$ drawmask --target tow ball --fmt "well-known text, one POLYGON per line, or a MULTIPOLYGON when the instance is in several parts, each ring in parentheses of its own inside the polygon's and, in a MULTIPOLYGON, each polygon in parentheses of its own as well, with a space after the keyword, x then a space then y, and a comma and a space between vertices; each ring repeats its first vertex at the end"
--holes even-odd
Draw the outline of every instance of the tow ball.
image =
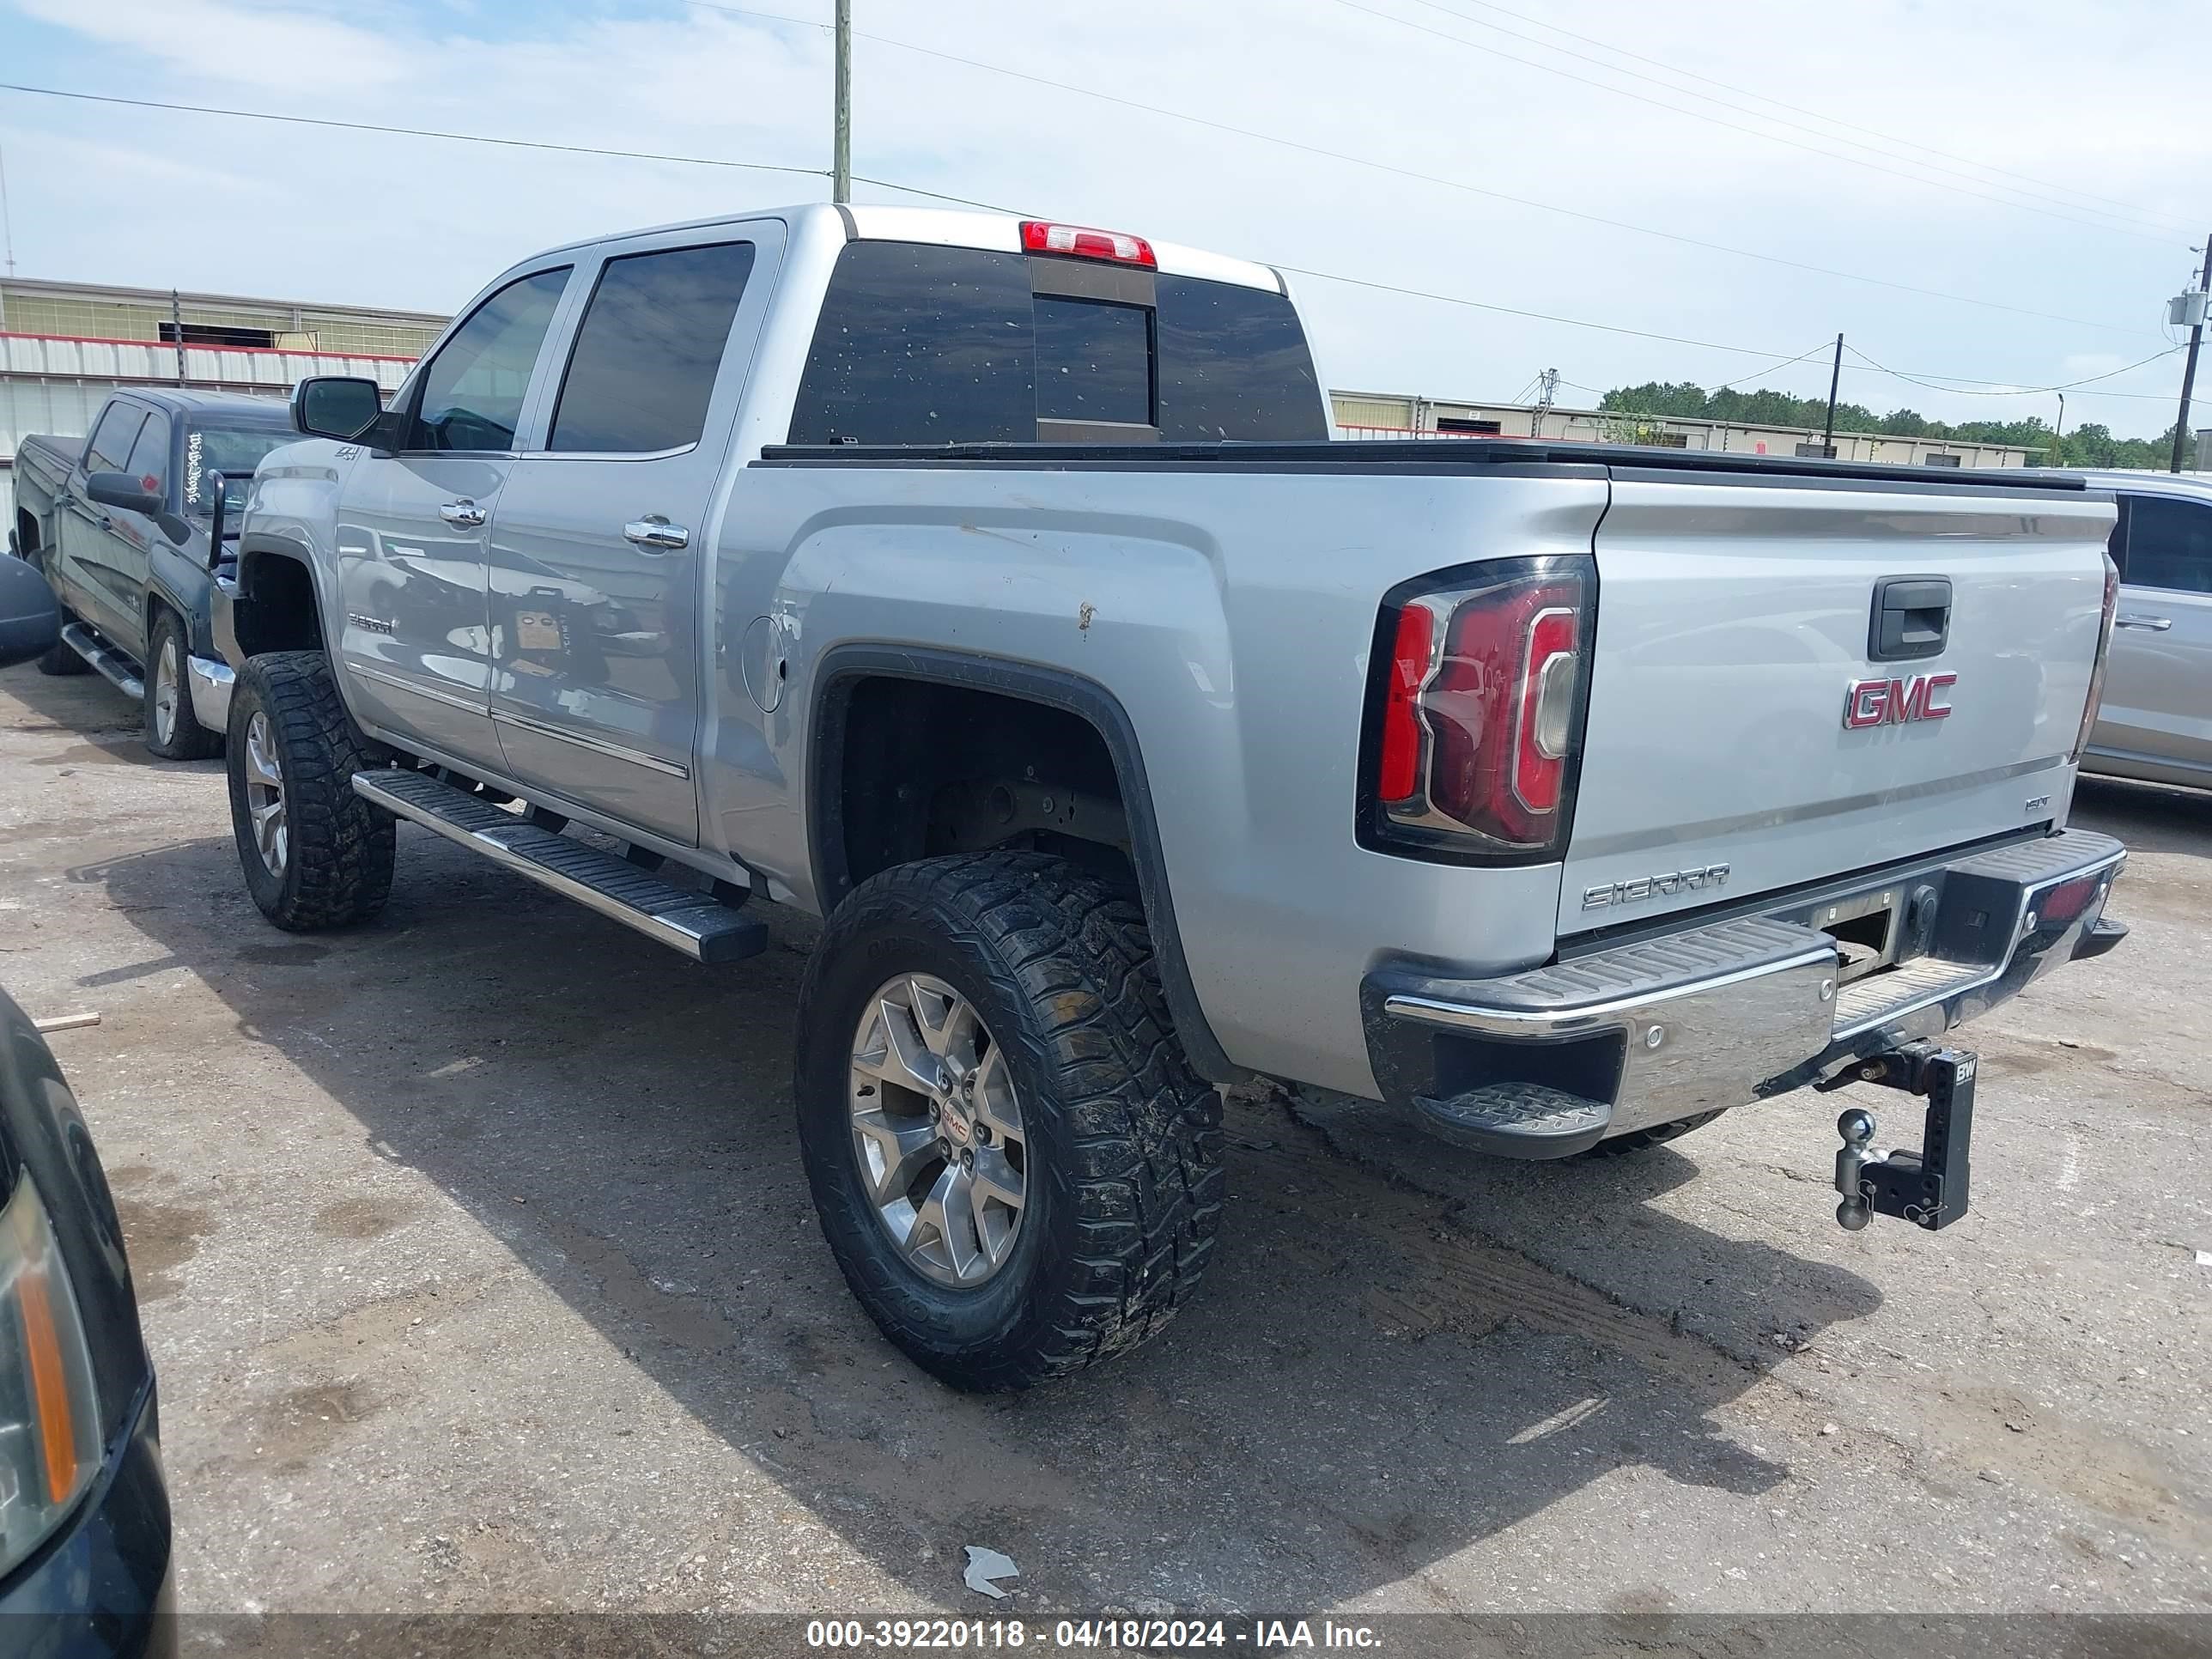
POLYGON ((1862 1231, 1877 1213, 1901 1218, 1929 1231, 1939 1230, 1966 1213, 1969 1196, 1969 1150, 1978 1056, 1928 1042, 1915 1042, 1858 1065, 1826 1085, 1831 1089, 1861 1081, 1926 1097, 1921 1149, 1870 1150, 1879 1127, 1872 1112, 1856 1108, 1842 1112, 1836 1127, 1844 1144, 1836 1156, 1835 1185, 1842 1198, 1836 1212, 1838 1223, 1848 1231, 1862 1231))

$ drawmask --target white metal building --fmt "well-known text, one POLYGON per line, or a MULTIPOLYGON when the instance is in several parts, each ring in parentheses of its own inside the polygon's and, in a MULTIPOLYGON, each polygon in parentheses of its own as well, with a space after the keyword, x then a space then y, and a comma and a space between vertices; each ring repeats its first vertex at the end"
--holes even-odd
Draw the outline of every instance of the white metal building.
MULTIPOLYGON (((1339 391, 1331 394, 1340 437, 1352 439, 1489 436, 1645 444, 1763 455, 1820 455, 1820 430, 1525 404, 1448 402, 1413 396, 1339 391)), ((1834 459, 1867 462, 1977 469, 2024 466, 2043 457, 2019 447, 1901 435, 1838 432, 1832 438, 1834 459)))
POLYGON ((447 322, 445 317, 427 313, 86 284, 0 280, 0 498, 7 497, 6 480, 20 437, 28 433, 81 435, 109 393, 119 386, 165 384, 285 396, 299 378, 322 374, 362 375, 392 391, 447 322))

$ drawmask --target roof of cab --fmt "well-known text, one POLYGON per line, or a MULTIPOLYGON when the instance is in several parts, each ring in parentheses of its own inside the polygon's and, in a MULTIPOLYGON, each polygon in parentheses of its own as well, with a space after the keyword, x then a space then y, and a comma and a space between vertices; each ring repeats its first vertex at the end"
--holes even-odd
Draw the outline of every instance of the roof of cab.
MULTIPOLYGON (((842 216, 853 239, 921 243, 1020 253, 1022 216, 987 211, 875 205, 838 206, 816 203, 652 227, 581 240, 544 251, 550 253, 591 247, 607 241, 672 231, 709 228, 766 218, 797 221, 808 216, 842 216)), ((1279 274, 1264 264, 1149 238, 1161 274, 1200 278, 1281 293, 1288 291, 1279 274)))
POLYGON ((248 424, 289 425, 289 403, 283 398, 233 392, 159 386, 133 385, 118 387, 116 393, 175 415, 201 415, 245 416, 248 424))

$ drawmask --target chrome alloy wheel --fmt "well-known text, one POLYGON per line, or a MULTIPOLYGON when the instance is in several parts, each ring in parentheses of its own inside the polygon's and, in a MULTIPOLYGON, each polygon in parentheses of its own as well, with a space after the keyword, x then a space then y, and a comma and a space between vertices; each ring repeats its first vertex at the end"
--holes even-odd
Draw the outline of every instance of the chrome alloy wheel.
POLYGON ((180 697, 182 693, 179 649, 173 633, 165 639, 155 667, 153 697, 155 733, 157 742, 165 747, 172 744, 176 735, 180 697))
POLYGON ((894 978, 876 990, 861 1013, 850 1055, 851 1142, 861 1181, 881 1224, 910 1265, 935 1283, 965 1290, 987 1283, 1006 1264, 1020 1228, 1026 1194, 1026 1149, 1018 1102, 1002 1052, 972 1006, 948 983, 915 973, 894 978))
POLYGON ((246 801, 258 854, 271 876, 282 879, 289 863, 289 826, 283 781, 270 722, 265 711, 257 710, 252 715, 246 735, 245 782, 246 801))

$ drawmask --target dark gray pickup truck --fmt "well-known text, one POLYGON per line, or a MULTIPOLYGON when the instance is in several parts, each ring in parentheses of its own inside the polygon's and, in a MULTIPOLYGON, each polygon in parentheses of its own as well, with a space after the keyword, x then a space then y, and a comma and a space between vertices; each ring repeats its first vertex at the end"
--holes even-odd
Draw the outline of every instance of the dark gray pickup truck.
POLYGON ((95 669, 143 706, 146 744, 163 759, 204 758, 222 749, 231 677, 210 635, 210 571, 236 524, 211 538, 221 478, 249 479, 262 454, 292 438, 284 404, 245 394, 135 386, 110 397, 88 438, 26 437, 16 456, 11 551, 41 568, 68 615, 61 641, 39 662, 44 672, 65 675, 95 669))

